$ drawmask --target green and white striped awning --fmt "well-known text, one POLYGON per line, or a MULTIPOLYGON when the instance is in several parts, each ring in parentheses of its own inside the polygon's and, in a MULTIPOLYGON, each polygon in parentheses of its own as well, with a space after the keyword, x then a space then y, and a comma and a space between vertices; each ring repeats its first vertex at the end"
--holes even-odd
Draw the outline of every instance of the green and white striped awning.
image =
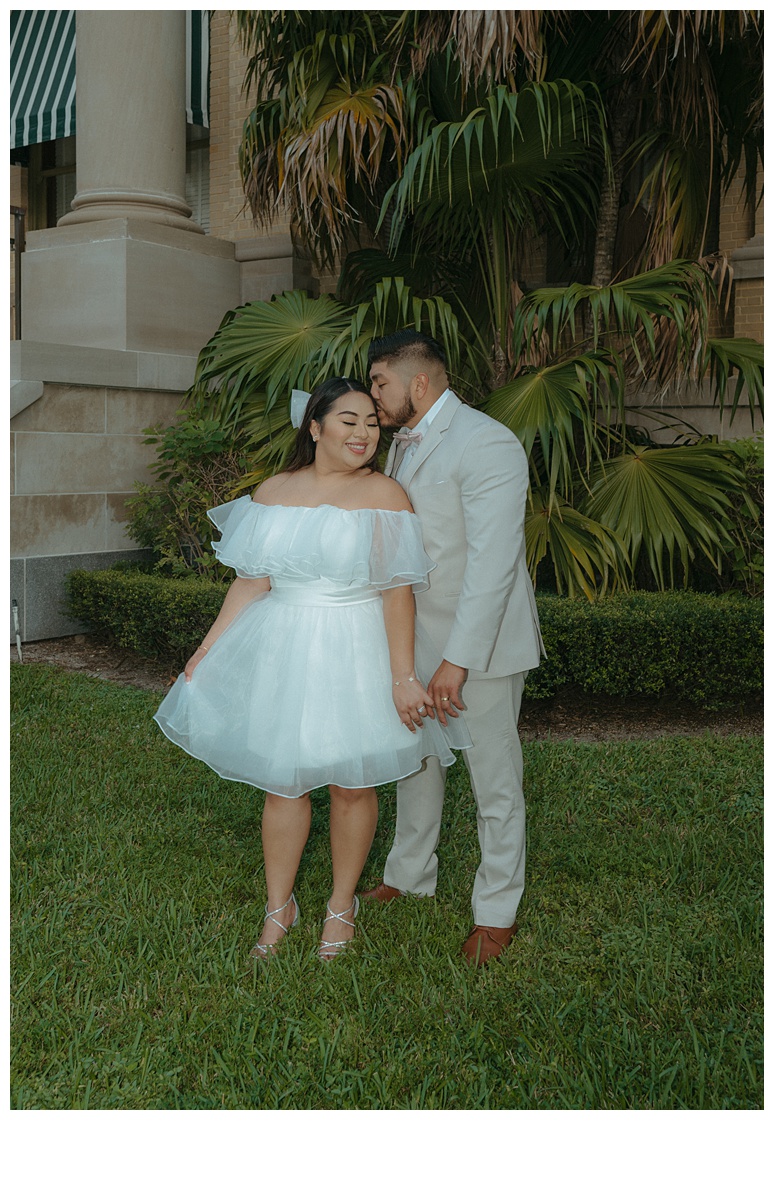
MULTIPOLYGON (((11 11, 11 147, 16 148, 69 136, 76 133, 75 113, 76 103, 75 12, 60 10, 11 11)), ((209 10, 186 11, 186 116, 189 124, 209 126, 209 10)))
POLYGON ((75 133, 75 13, 71 11, 11 11, 11 147, 15 148, 69 136, 75 133))
POLYGON ((186 13, 186 114, 188 124, 209 127, 209 10, 186 11, 186 13))

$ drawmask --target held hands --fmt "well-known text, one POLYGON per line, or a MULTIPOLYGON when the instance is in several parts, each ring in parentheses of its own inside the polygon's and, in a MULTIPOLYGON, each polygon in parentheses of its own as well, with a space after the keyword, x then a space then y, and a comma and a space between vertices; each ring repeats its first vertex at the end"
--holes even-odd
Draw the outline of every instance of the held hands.
POLYGON ((431 697, 433 706, 442 725, 446 726, 448 722, 447 717, 457 718, 459 714, 465 707, 461 697, 461 689, 467 678, 468 670, 443 660, 428 684, 428 691, 431 697))
POLYGON ((207 653, 208 647, 199 646, 192 656, 189 659, 184 668, 184 672, 186 683, 190 683, 194 671, 207 653))
POLYGON ((393 698, 395 706, 401 721, 412 733, 423 726, 423 719, 427 717, 434 719, 434 712, 431 698, 418 679, 410 676, 394 682, 393 687, 393 698))

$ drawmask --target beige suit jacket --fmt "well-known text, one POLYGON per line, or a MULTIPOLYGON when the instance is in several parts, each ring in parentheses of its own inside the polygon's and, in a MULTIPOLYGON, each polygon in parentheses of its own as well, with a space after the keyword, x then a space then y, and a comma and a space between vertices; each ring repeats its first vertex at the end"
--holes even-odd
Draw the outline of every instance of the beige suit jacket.
MULTIPOLYGON (((532 583, 525 562, 524 522, 528 475, 527 457, 518 439, 503 424, 468 406, 451 392, 403 471, 401 481, 420 520, 426 553, 438 564, 429 576, 429 589, 416 595, 417 617, 444 659, 468 670, 471 678, 509 675, 536 667, 544 652, 532 583)), ((384 468, 389 475, 395 453, 394 442, 384 468)))

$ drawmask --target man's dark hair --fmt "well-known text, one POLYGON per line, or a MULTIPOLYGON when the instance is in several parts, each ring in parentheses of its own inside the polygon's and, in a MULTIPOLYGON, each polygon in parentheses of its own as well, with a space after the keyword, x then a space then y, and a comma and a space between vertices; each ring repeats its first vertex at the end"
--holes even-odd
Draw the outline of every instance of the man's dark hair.
POLYGON ((374 363, 383 361, 394 364, 410 358, 422 360, 428 364, 434 364, 446 370, 447 366, 446 354, 441 346, 434 338, 412 329, 405 329, 394 333, 385 335, 372 341, 369 348, 368 359, 368 372, 374 363))

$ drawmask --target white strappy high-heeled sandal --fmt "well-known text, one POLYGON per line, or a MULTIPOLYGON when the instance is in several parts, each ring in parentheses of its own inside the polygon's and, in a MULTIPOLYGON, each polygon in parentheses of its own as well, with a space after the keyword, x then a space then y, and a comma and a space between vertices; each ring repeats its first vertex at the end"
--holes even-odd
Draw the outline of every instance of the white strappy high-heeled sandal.
MULTIPOLYGON (((334 913, 326 904, 326 915, 323 926, 330 920, 336 919, 354 929, 359 907, 359 898, 355 896, 352 904, 347 909, 340 913, 334 913), (346 919, 348 912, 353 914, 353 921, 346 919)), ((322 938, 318 951, 318 957, 323 961, 331 961, 349 945, 352 939, 348 939, 341 941, 329 941, 322 938)))
MULTIPOLYGON (((271 911, 268 908, 268 902, 265 906, 265 918, 272 921, 286 934, 299 924, 300 910, 293 892, 289 900, 282 906, 271 911), (276 919, 277 914, 287 908, 291 901, 295 904, 295 917, 290 925, 286 926, 276 919)), ((257 943, 250 952, 251 957, 265 959, 272 957, 280 942, 270 944, 257 943)))

